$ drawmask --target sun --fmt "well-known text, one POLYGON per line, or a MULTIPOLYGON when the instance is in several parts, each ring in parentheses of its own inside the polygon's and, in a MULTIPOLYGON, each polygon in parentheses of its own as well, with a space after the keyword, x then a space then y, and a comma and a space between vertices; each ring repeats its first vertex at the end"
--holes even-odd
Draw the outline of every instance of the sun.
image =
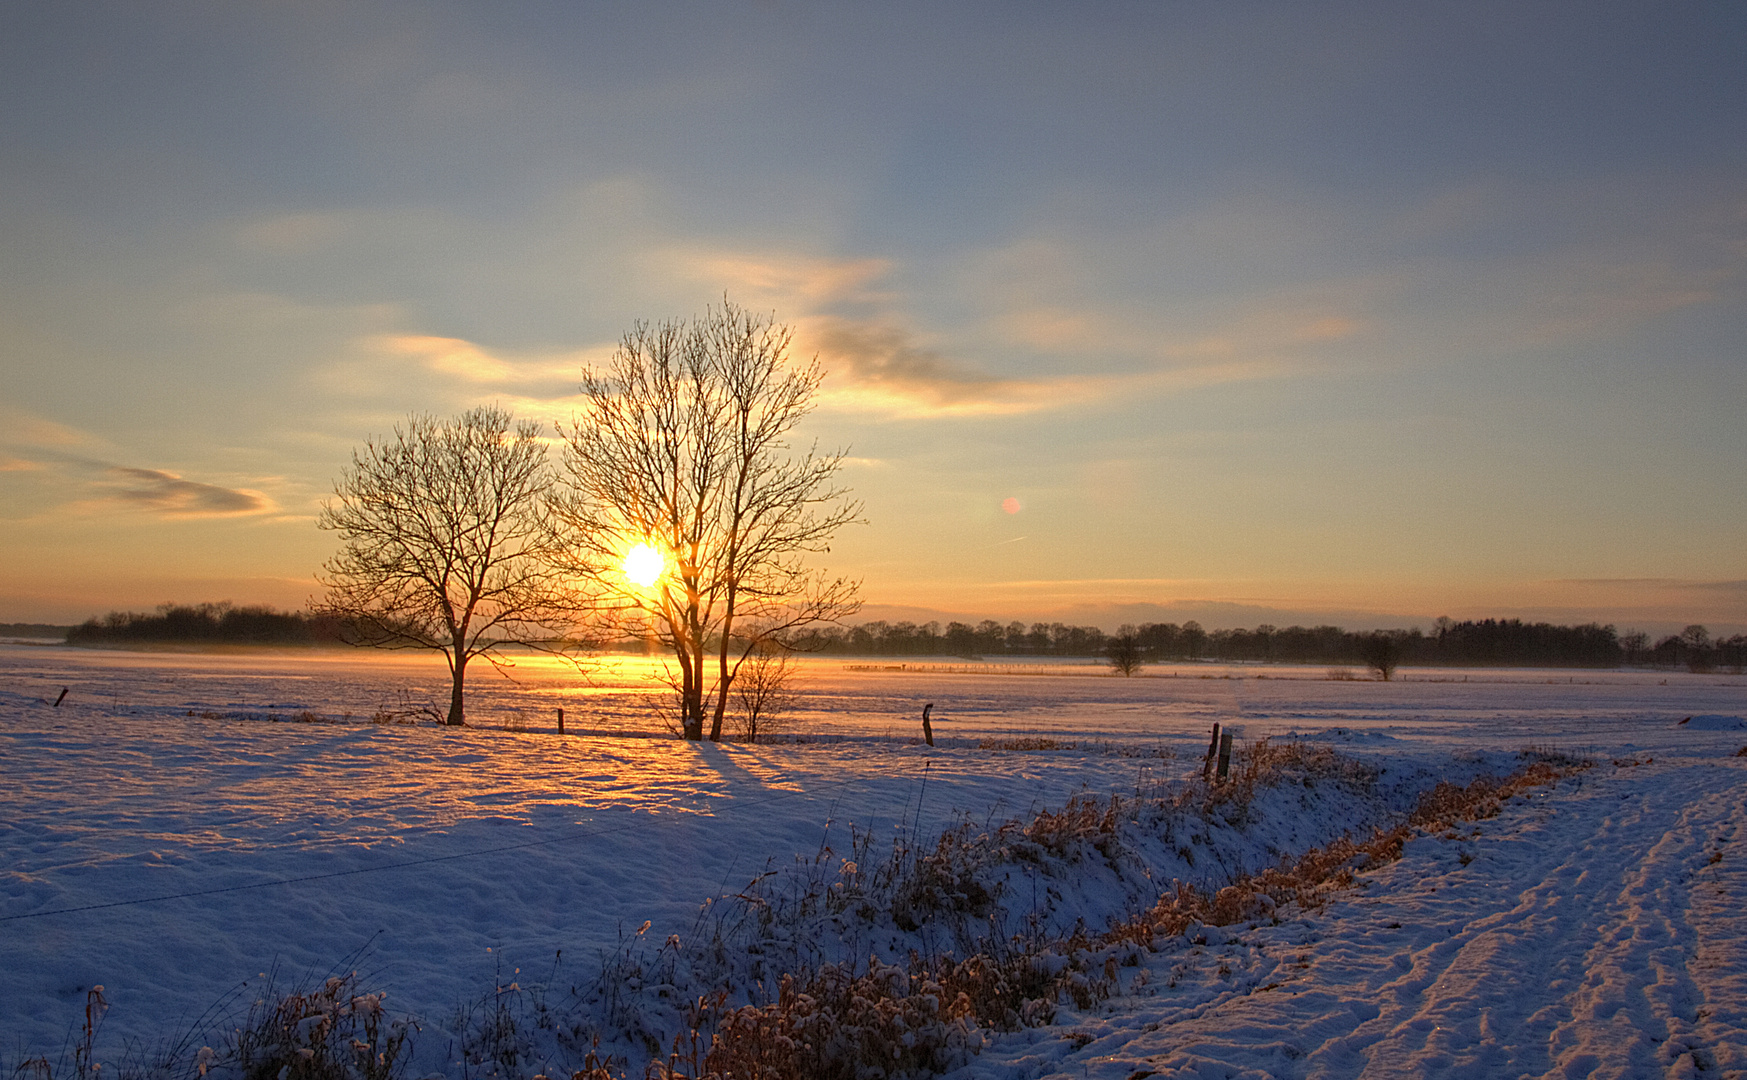
POLYGON ((635 546, 627 552, 622 564, 623 573, 634 584, 646 588, 654 584, 663 572, 665 561, 661 553, 647 543, 643 543, 635 546))

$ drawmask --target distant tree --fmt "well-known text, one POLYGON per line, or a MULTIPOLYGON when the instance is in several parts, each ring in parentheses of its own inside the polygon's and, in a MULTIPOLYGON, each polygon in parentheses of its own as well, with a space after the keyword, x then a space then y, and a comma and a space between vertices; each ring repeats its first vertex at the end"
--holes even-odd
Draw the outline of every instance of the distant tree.
POLYGON ((948 624, 945 631, 944 643, 948 652, 953 655, 975 660, 977 653, 976 632, 970 625, 955 621, 948 624))
POLYGON ((1361 642, 1361 655, 1367 665, 1384 681, 1390 681, 1400 661, 1401 650, 1399 641, 1395 635, 1380 631, 1366 635, 1361 642))
POLYGON ((447 421, 415 415, 384 441, 369 440, 352 458, 317 520, 318 527, 338 533, 344 544, 317 576, 328 592, 317 613, 334 617, 352 644, 394 649, 421 648, 443 653, 453 682, 447 724, 463 725, 465 676, 469 662, 478 656, 501 666, 503 647, 516 643, 550 643, 569 608, 567 593, 546 560, 539 509, 550 482, 545 450, 537 423, 513 423, 508 411, 484 406, 447 421))
POLYGON ((1208 635, 1197 621, 1189 620, 1183 624, 1178 636, 1185 657, 1191 660, 1200 658, 1208 640, 1208 635))
POLYGON ((1711 635, 1704 625, 1694 624, 1684 628, 1679 638, 1688 668, 1695 673, 1707 672, 1713 669, 1711 635))
POLYGON ((1260 659, 1271 662, 1274 658, 1274 640, 1278 628, 1270 624, 1259 624, 1254 631, 1261 653, 1260 659))
POLYGON ((1105 644, 1105 655, 1108 661, 1117 672, 1125 677, 1133 675, 1143 664, 1143 650, 1133 627, 1123 627, 1127 632, 1107 640, 1105 644))
POLYGON ((553 501, 564 569, 592 593, 598 611, 632 633, 652 635, 671 651, 679 668, 672 679, 684 738, 719 740, 735 679, 766 640, 793 638, 809 627, 837 622, 858 610, 857 583, 809 567, 807 557, 825 552, 838 529, 860 519, 860 507, 836 481, 844 453, 791 452, 787 439, 812 408, 823 373, 817 362, 789 363, 789 329, 725 302, 699 319, 633 327, 603 370, 583 372, 581 410, 565 435, 567 484, 553 501), (640 582, 627 571, 627 556, 640 550, 657 573, 640 582))
POLYGON ((1630 630, 1619 637, 1619 645, 1622 651, 1624 660, 1628 663, 1638 663, 1649 646, 1649 636, 1642 631, 1630 630))
POLYGON ((1719 663, 1728 666, 1733 673, 1740 674, 1747 665, 1747 635, 1735 635, 1735 636, 1715 642, 1715 647, 1719 663))

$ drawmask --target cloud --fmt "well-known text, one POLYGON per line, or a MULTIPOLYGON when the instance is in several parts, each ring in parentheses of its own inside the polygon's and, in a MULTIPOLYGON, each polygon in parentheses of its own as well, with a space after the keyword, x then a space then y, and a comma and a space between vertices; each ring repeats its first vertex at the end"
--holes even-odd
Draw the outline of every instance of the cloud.
POLYGON ((873 286, 895 269, 893 261, 874 257, 847 259, 812 256, 793 252, 756 252, 677 246, 664 248, 647 260, 661 275, 685 281, 708 283, 713 290, 726 290, 738 303, 758 307, 774 305, 783 311, 807 313, 841 303, 889 303, 891 294, 873 286))
POLYGON ((916 345, 907 334, 894 328, 833 319, 811 321, 806 329, 805 343, 816 352, 842 384, 822 394, 825 405, 852 411, 894 412, 914 416, 1008 415, 1035 411, 1096 395, 1095 380, 1024 380, 991 376, 951 362, 936 352, 916 345))
POLYGON ((2 441, 20 446, 37 447, 91 447, 100 445, 100 440, 87 433, 66 425, 14 409, 0 408, 0 429, 5 431, 2 441))
POLYGON ((823 405, 845 411, 875 412, 922 418, 1019 415, 1141 395, 1176 392, 1224 383, 1281 377, 1305 372, 1307 366, 1272 355, 1248 356, 1235 347, 1205 345, 1208 355, 1196 363, 1114 374, 1081 374, 1048 378, 1017 378, 992 375, 951 360, 934 350, 917 344, 909 334, 892 326, 838 319, 808 319, 797 336, 809 351, 816 351, 838 382, 821 394, 823 405))
POLYGON ((92 448, 99 440, 64 425, 16 412, 8 418, 17 422, 6 440, 17 453, 0 453, 0 473, 12 473, 30 494, 13 499, 15 507, 38 506, 48 509, 58 507, 86 513, 128 510, 170 519, 251 516, 278 510, 274 502, 259 491, 190 480, 166 470, 127 466, 69 451, 65 447, 92 448))
POLYGON ((1747 580, 1699 580, 1671 578, 1644 577, 1640 578, 1584 578, 1554 579, 1554 584, 1635 590, 1649 589, 1747 594, 1747 580))
POLYGON ((380 351, 389 355, 415 358, 434 371, 459 377, 467 382, 501 384, 517 381, 523 374, 516 366, 463 339, 427 335, 392 334, 375 336, 372 340, 380 351))
MULTIPOLYGON (((462 338, 410 333, 371 333, 357 337, 343 356, 324 366, 317 378, 329 391, 344 394, 352 402, 374 399, 383 404, 405 401, 407 386, 416 384, 424 401, 442 411, 493 402, 535 419, 568 418, 568 404, 578 393, 582 368, 601 364, 613 349, 612 344, 568 351, 512 352, 493 348, 462 338)), ((383 415, 399 414, 398 407, 383 415)))
POLYGON ((226 517, 259 514, 276 508, 262 493, 243 489, 233 489, 188 480, 167 471, 109 465, 103 471, 104 479, 97 481, 96 486, 103 494, 100 499, 168 518, 226 517))

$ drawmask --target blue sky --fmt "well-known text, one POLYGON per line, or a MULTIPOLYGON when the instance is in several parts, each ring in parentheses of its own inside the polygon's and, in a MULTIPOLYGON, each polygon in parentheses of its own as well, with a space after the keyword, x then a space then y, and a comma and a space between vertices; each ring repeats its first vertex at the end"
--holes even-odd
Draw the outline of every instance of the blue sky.
POLYGON ((447 413, 492 400, 552 423, 569 419, 581 365, 602 358, 632 321, 690 315, 721 296, 774 312, 833 373, 806 435, 852 452, 847 475, 870 519, 835 545, 831 568, 863 577, 869 602, 980 617, 1407 625, 1443 614, 1747 628, 1747 303, 1747 10, 1735 4, 1360 4, 836 5, 778 4, 7 4, 0 23, 0 618, 60 620, 170 600, 302 603, 334 541, 312 519, 352 447, 413 411, 447 413))

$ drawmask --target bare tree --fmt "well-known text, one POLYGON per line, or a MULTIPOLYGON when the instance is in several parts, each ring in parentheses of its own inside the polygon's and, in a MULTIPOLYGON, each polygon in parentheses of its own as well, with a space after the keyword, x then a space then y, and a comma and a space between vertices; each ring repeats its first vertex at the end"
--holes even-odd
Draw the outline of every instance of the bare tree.
POLYGON ((449 421, 414 415, 385 441, 367 441, 335 485, 335 498, 324 504, 317 526, 339 533, 344 545, 317 577, 328 591, 320 612, 337 617, 352 643, 384 648, 424 648, 443 652, 453 681, 447 724, 463 725, 465 673, 469 660, 482 655, 495 665, 504 665, 500 650, 510 643, 549 643, 565 605, 559 577, 546 563, 541 506, 551 478, 537 423, 515 423, 507 410, 484 406, 449 421))
POLYGON ((738 734, 746 741, 755 743, 761 735, 773 734, 785 726, 786 714, 800 702, 794 685, 796 670, 792 652, 785 644, 773 639, 765 639, 745 658, 733 683, 733 695, 739 707, 735 717, 738 734))
POLYGON ((1394 633, 1377 631, 1363 637, 1360 643, 1361 654, 1369 668, 1384 681, 1391 681, 1400 661, 1401 653, 1400 639, 1394 633))
POLYGON ((853 615, 859 606, 857 583, 809 568, 807 556, 825 552, 836 530, 859 519, 860 508, 835 481, 843 453, 791 452, 786 438, 810 411, 823 373, 817 362, 788 363, 789 329, 725 302, 698 320, 636 325, 623 339, 605 371, 584 370, 583 408, 565 434, 568 487, 553 502, 569 573, 590 587, 598 610, 627 634, 652 633, 673 652, 682 735, 690 739, 719 738, 732 687, 743 665, 767 640, 792 639, 796 629, 853 615))
POLYGON ((1118 636, 1108 640, 1105 646, 1105 656, 1116 672, 1126 677, 1131 676, 1144 664, 1144 653, 1135 628, 1129 625, 1125 625, 1119 628, 1118 636))

